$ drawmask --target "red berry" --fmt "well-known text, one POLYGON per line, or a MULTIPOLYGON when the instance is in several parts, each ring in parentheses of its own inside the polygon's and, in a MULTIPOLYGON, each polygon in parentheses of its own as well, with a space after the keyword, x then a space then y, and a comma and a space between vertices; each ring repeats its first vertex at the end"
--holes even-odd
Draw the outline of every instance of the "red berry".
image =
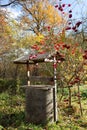
POLYGON ((86 50, 83 52, 87 54, 87 50, 86 50))
POLYGON ((70 47, 70 45, 68 45, 64 44, 63 47, 67 49, 71 48, 70 47))
POLYGON ((83 57, 86 61, 87 59, 87 55, 85 55, 87 54, 83 55, 83 57))
POLYGON ((65 14, 65 12, 62 12, 62 14, 65 14))
POLYGON ((46 52, 44 51, 40 51, 39 54, 44 54, 46 52))
POLYGON ((73 30, 75 31, 76 30, 76 26, 72 27, 73 30))
POLYGON ((58 5, 55 5, 55 8, 58 8, 58 5))
POLYGON ((66 48, 69 49, 70 49, 70 46, 68 44, 66 48))
POLYGON ((76 32, 79 30, 76 30, 78 29, 74 30, 76 32))
POLYGON ((68 102, 69 100, 68 99, 64 99, 64 102, 68 102))
POLYGON ((50 26, 47 27, 48 31, 50 31, 50 26))
POLYGON ((72 14, 69 14, 69 18, 72 18, 72 14))
POLYGON ((79 27, 81 23, 82 25, 82 22, 81 22, 80 21, 76 23, 76 26, 79 27))
POLYGON ((65 4, 62 4, 62 7, 65 7, 65 4))
POLYGON ((70 10, 69 13, 72 13, 72 10, 70 10))
POLYGON ((72 22, 67 23, 70 25, 71 23, 72 22))
POLYGON ((57 63, 54 63, 53 67, 56 68, 57 68, 57 63))
POLYGON ((63 8, 61 7, 57 8, 61 11, 63 11, 63 8))
POLYGON ((68 7, 72 6, 70 5, 72 4, 68 4, 68 7))
POLYGON ((65 31, 66 30, 70 30, 72 28, 70 27, 66 27, 65 31))

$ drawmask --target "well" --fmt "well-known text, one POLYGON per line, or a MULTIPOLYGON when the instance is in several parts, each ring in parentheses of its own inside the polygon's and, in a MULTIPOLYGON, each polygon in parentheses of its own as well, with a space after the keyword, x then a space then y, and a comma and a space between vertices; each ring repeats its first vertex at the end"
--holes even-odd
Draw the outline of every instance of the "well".
POLYGON ((33 85, 31 86, 26 88, 26 109, 25 107, 26 111, 25 110, 26 114, 26 120, 30 123, 41 124, 45 124, 49 122, 49 121, 52 122, 54 121, 54 113, 53 109, 54 111, 53 106, 54 108, 53 99, 53 86, 47 85, 33 85))
MULTIPOLYGON (((57 101, 57 69, 57 63, 59 63, 65 60, 62 55, 58 52, 54 51, 56 52, 51 53, 48 52, 44 54, 42 54, 35 52, 33 52, 29 51, 31 52, 27 55, 25 55, 15 60, 14 59, 14 63, 19 64, 25 64, 27 67, 27 80, 26 97, 26 111, 25 109, 26 116, 26 120, 29 122, 39 124, 44 124, 48 122, 49 121, 53 121, 57 122, 58 120, 58 115, 57 106, 58 108, 57 101), (35 85, 31 85, 31 79, 33 79, 30 74, 30 65, 33 64, 34 64, 36 67, 37 63, 41 63, 43 62, 51 62, 53 65, 53 77, 52 76, 51 80, 53 79, 53 86, 51 85, 35 85)), ((46 84, 47 78, 48 77, 42 78, 40 75, 39 80, 40 81, 41 81, 45 80, 45 84, 46 84)), ((36 80, 38 79, 35 75, 34 79, 36 80)), ((51 79, 49 78, 48 78, 49 80, 51 79)))

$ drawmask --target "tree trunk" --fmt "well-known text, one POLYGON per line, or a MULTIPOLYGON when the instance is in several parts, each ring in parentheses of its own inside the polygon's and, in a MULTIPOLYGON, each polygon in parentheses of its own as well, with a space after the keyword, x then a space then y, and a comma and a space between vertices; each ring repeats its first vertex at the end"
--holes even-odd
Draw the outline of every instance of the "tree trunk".
POLYGON ((71 90, 70 86, 68 87, 69 93, 69 107, 71 107, 71 90))
POLYGON ((79 83, 78 85, 78 99, 80 107, 80 112, 82 117, 83 114, 81 102, 80 90, 79 83))

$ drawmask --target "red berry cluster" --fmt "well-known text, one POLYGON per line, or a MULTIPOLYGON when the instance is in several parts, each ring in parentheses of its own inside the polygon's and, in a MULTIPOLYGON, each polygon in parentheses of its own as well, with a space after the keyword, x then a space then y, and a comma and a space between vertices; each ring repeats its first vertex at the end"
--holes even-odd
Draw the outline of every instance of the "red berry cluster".
POLYGON ((30 48, 37 50, 41 49, 40 48, 39 46, 35 44, 36 45, 34 45, 30 48))
POLYGON ((68 25, 65 30, 74 30, 72 31, 77 32, 78 31, 78 27, 83 23, 80 21, 78 21, 73 27, 69 26, 71 25, 71 22, 68 23, 69 27, 68 25))
POLYGON ((29 56, 29 60, 30 58, 31 60, 37 58, 37 55, 36 54, 32 54, 29 56))
POLYGON ((87 59, 87 50, 85 50, 84 53, 83 57, 86 61, 87 59))
POLYGON ((63 55, 58 52, 57 51, 56 57, 58 62, 66 61, 65 60, 64 56, 65 57, 64 55, 63 55))
POLYGON ((64 43, 63 48, 70 49, 70 45, 65 44, 64 43))
POLYGON ((79 76, 77 76, 77 78, 76 76, 74 80, 70 82, 70 85, 73 85, 79 82, 81 81, 79 80, 81 80, 79 76))
MULTIPOLYGON (((59 4, 55 5, 55 9, 56 8, 63 13, 65 12, 63 12, 65 7, 70 7, 72 5, 70 4, 65 4, 59 5, 61 4, 57 5, 59 4)), ((69 11, 70 14, 72 11, 69 11)), ((70 17, 71 17, 71 16, 70 15, 70 17)))
MULTIPOLYGON (((64 29, 68 31, 69 30, 74 30, 72 31, 77 32, 78 31, 78 27, 83 23, 80 21, 79 21, 72 27, 73 26, 69 26, 73 23, 71 22, 72 14, 72 10, 69 8, 68 14, 70 15, 68 15, 69 21, 67 27, 64 29)), ((55 5, 55 9, 56 7, 60 12, 61 10, 62 14, 66 13, 64 12, 64 8, 67 7, 71 7, 71 4, 62 4, 60 5, 55 5)))
POLYGON ((49 25, 47 28, 49 32, 51 28, 51 27, 49 25))
POLYGON ((67 103, 69 100, 70 99, 64 99, 63 101, 67 103))

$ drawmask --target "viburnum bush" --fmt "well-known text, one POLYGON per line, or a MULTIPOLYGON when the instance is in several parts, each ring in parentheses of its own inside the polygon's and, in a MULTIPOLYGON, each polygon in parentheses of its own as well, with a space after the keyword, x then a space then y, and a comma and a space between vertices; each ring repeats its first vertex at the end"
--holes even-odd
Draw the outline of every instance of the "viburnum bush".
MULTIPOLYGON (((75 41, 73 38, 70 40, 66 33, 68 31, 72 31, 77 32, 79 27, 82 23, 82 21, 77 21, 73 26, 72 23, 72 19, 71 21, 72 15, 72 10, 70 9, 71 5, 71 4, 66 5, 64 4, 60 5, 55 5, 55 8, 63 14, 61 15, 65 15, 64 8, 67 6, 69 9, 68 16, 67 14, 68 19, 66 23, 66 27, 65 25, 60 32, 59 30, 58 33, 55 33, 55 32, 51 26, 48 26, 44 29, 47 29, 47 34, 46 34, 38 41, 33 45, 30 47, 34 49, 39 53, 41 54, 45 54, 46 52, 53 53, 55 52, 56 53, 58 58, 57 60, 57 64, 53 65, 55 66, 53 67, 57 69, 57 79, 59 87, 63 88, 67 87, 69 91, 69 96, 68 101, 70 107, 71 105, 71 87, 75 86, 75 85, 79 86, 77 85, 83 84, 86 79, 87 73, 87 50, 83 50, 80 45, 79 43, 72 42, 75 41)), ((79 90, 77 96, 79 95, 80 98, 80 93, 79 90)))
MULTIPOLYGON (((82 21, 78 20, 80 21, 76 21, 75 19, 75 23, 72 19, 73 15, 72 7, 71 9, 72 5, 71 4, 67 4, 61 3, 62 4, 57 5, 59 4, 55 5, 55 7, 58 11, 59 12, 60 12, 62 18, 63 16, 63 21, 65 19, 66 23, 65 21, 66 24, 64 25, 66 26, 65 29, 66 31, 70 31, 77 32, 78 30, 78 29, 82 23, 82 21), (67 12, 65 11, 67 8, 68 11, 67 12), (66 18, 68 19, 66 21, 65 17, 66 18)), ((62 0, 60 0, 60 1, 61 1, 62 0)))

